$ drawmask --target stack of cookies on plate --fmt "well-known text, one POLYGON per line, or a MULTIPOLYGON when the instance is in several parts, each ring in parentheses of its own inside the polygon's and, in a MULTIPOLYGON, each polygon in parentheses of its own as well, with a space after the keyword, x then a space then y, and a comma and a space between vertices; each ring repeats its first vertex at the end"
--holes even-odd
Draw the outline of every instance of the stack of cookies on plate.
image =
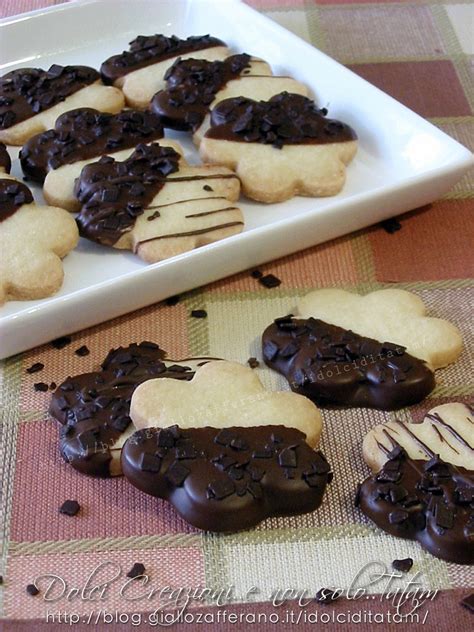
POLYGON ((268 63, 246 53, 234 54, 223 41, 209 35, 184 38, 157 35, 137 37, 124 52, 105 60, 98 71, 90 67, 53 65, 48 69, 20 68, 0 77, 0 142, 21 147, 19 158, 25 179, 41 184, 46 205, 36 206, 30 188, 10 175, 10 157, 3 143, 0 147, 0 245, 9 252, 1 264, 0 301, 42 298, 60 289, 64 275, 61 260, 77 245, 79 236, 107 247, 131 251, 150 264, 239 233, 245 228, 244 215, 238 204, 240 194, 263 203, 279 203, 296 195, 325 196, 338 194, 344 184, 346 167, 357 151, 357 135, 349 125, 332 119, 311 100, 308 88, 294 78, 274 75, 268 63), (177 130, 191 137, 203 162, 199 165, 188 164, 179 142, 165 137, 165 129, 177 130), (30 253, 27 262, 22 251, 23 243, 30 253))

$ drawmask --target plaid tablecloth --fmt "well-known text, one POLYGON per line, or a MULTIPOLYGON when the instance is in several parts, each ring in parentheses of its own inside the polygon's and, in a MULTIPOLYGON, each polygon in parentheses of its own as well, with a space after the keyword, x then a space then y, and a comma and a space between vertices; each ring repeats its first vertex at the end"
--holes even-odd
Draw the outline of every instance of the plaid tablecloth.
MULTIPOLYGON (((212 355, 244 362, 251 356, 260 357, 259 334, 274 317, 289 313, 297 297, 314 288, 336 286, 362 292, 395 285, 416 292, 428 305, 431 314, 453 321, 463 332, 466 347, 459 362, 437 373, 437 387, 422 404, 395 413, 400 419, 420 420, 429 408, 448 401, 467 401, 473 392, 472 318, 473 298, 473 215, 474 175, 471 171, 442 200, 398 218, 402 228, 391 234, 379 225, 261 267, 283 280, 279 288, 266 290, 247 272, 186 294, 176 306, 158 304, 74 335, 71 345, 60 351, 46 345, 3 362, 0 394, 2 411, 1 463, 3 474, 2 606, 5 630, 52 630, 62 613, 61 627, 75 622, 74 629, 132 629, 138 613, 153 611, 160 603, 155 599, 127 600, 113 584, 103 601, 70 596, 50 602, 27 594, 25 587, 41 574, 54 574, 66 580, 68 590, 84 586, 88 576, 102 564, 102 579, 120 564, 124 574, 137 562, 144 563, 152 588, 208 588, 217 592, 195 600, 186 608, 187 616, 201 614, 202 620, 176 626, 185 629, 293 629, 395 629, 397 612, 418 614, 397 629, 466 630, 473 628, 474 616, 458 602, 474 589, 474 569, 440 561, 424 552, 417 544, 389 537, 371 524, 354 506, 355 485, 369 473, 361 455, 361 439, 371 426, 393 418, 395 414, 363 409, 325 410, 322 447, 336 474, 319 511, 301 517, 269 519, 252 531, 231 535, 201 533, 188 526, 169 505, 141 494, 122 479, 96 480, 80 476, 58 456, 56 423, 47 417, 49 394, 33 390, 39 377, 25 372, 35 361, 44 363, 40 381, 60 383, 66 376, 96 369, 110 348, 144 339, 155 340, 173 356, 212 355), (367 586, 368 570, 357 576, 372 561, 390 568, 392 560, 409 557, 415 561, 411 572, 392 586, 406 592, 409 578, 420 583, 410 587, 431 591, 417 610, 406 604, 398 610, 386 582, 379 582, 356 599, 344 598, 328 606, 305 602, 322 587, 367 586), (79 500, 82 510, 74 519, 59 515, 58 506, 67 498, 79 500), (92 353, 79 358, 73 351, 85 343, 92 353), (191 318, 191 310, 206 309, 206 319, 191 318), (80 624, 66 615, 81 614, 80 624), (272 603, 272 592, 280 590, 276 603, 272 603), (296 600, 305 593, 303 605, 296 600)), ((454 1, 251 0, 253 5, 422 115, 467 146, 474 150, 474 84, 472 80, 474 2, 454 1)), ((3 0, 0 6, 2 16, 57 3, 52 0, 3 0)), ((286 382, 268 369, 256 368, 267 387, 287 388, 286 382)))

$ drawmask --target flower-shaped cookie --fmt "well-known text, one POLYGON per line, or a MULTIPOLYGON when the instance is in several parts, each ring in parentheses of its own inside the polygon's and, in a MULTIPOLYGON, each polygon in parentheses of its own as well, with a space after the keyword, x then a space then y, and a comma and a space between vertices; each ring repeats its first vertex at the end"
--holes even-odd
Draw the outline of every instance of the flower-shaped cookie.
POLYGON ((304 434, 297 429, 276 425, 221 428, 205 427, 183 429, 175 426, 165 429, 150 428, 138 431, 127 440, 122 450, 122 465, 124 474, 131 483, 143 492, 170 501, 182 517, 195 527, 206 530, 230 532, 250 528, 268 516, 307 513, 318 508, 322 501, 326 485, 333 479, 329 464, 320 452, 314 452, 306 442, 304 434))
POLYGON ((195 59, 177 60, 165 73, 167 88, 157 93, 153 98, 150 105, 151 109, 162 118, 164 126, 182 130, 190 130, 194 132, 193 140, 198 145, 209 126, 209 111, 221 101, 229 98, 242 97, 264 100, 285 91, 306 96, 309 92, 305 85, 289 77, 273 77, 270 66, 264 61, 245 54, 238 54, 221 61, 211 61, 195 59))
POLYGON ((78 231, 74 220, 64 209, 48 206, 37 206, 28 187, 7 174, 0 174, 0 305, 7 300, 26 300, 46 297, 56 292, 62 285, 64 273, 61 259, 67 255, 78 243, 78 231))
POLYGON ((174 35, 169 37, 161 34, 157 34, 149 36, 139 36, 130 42, 129 50, 113 56, 102 63, 100 70, 104 83, 112 84, 122 89, 128 105, 132 107, 146 108, 154 94, 165 87, 164 74, 177 58, 186 59, 190 57, 197 59, 217 60, 226 58, 230 53, 226 45, 220 40, 209 35, 188 37, 187 39, 181 39, 174 35))
POLYGON ((136 387, 144 381, 155 378, 167 378, 175 380, 190 380, 196 367, 209 360, 205 358, 191 358, 181 361, 165 360, 166 354, 156 343, 145 341, 111 350, 101 365, 102 370, 67 378, 57 389, 52 396, 49 413, 62 425, 60 435, 60 450, 65 460, 81 473, 102 477, 117 476, 122 474, 120 462, 121 449, 125 441, 134 431, 129 415, 131 397, 136 387))
POLYGON ((408 291, 396 289, 385 289, 372 292, 364 296, 334 288, 312 291, 297 303, 298 313, 304 318, 312 317, 351 330, 360 335, 370 337, 382 342, 388 341, 406 348, 408 353, 427 362, 432 369, 438 369, 456 361, 462 350, 462 340, 459 330, 448 321, 426 316, 426 307, 419 297, 408 291))
POLYGON ((101 85, 99 73, 92 68, 84 66, 62 66, 54 64, 47 71, 35 68, 23 68, 11 71, 0 78, 0 140, 13 145, 21 145, 34 135, 52 128, 57 118, 66 111, 80 107, 90 107, 113 113, 120 111, 124 104, 123 94, 118 89, 101 85))
POLYGON ((416 540, 433 555, 454 563, 474 564, 474 418, 472 407, 454 403, 440 406, 429 411, 421 424, 392 421, 372 429, 364 439, 363 454, 374 473, 363 482, 357 493, 356 503, 366 515, 385 531, 394 536, 416 540))
POLYGON ((240 185, 237 176, 225 167, 201 166, 189 166, 174 149, 154 143, 150 145, 139 145, 133 154, 123 162, 119 162, 110 157, 105 157, 84 167, 76 184, 76 194, 83 206, 77 219, 81 235, 97 242, 117 248, 132 250, 147 262, 156 262, 240 232, 243 227, 243 216, 241 210, 232 203, 238 198, 240 185))
POLYGON ((263 102, 241 97, 226 99, 213 108, 210 119, 211 126, 202 139, 199 150, 203 161, 225 165, 235 170, 241 180, 243 192, 250 198, 267 203, 284 201, 296 195, 311 196, 323 196, 334 195, 341 190, 345 181, 346 166, 354 157, 357 147, 357 136, 349 126, 339 121, 327 119, 325 110, 318 109, 312 100, 300 95, 283 92, 263 102))
POLYGON ((223 428, 231 426, 248 427, 263 425, 282 425, 300 430, 306 437, 307 443, 313 448, 318 446, 322 427, 321 416, 316 406, 303 396, 287 392, 272 392, 266 391, 255 372, 251 368, 232 362, 220 361, 207 364, 199 368, 191 381, 185 384, 169 380, 151 380, 141 385, 134 392, 131 403, 130 414, 136 428, 165 427, 176 424, 182 429, 208 426, 223 428))

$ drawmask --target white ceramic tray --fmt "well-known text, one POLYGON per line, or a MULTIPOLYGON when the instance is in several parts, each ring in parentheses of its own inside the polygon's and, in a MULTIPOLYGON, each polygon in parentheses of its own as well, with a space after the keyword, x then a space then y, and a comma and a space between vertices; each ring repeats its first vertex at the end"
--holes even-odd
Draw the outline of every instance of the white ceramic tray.
MULTIPOLYGON (((318 104, 329 108, 329 116, 346 121, 358 132, 360 142, 358 154, 348 169, 346 186, 336 197, 320 199, 296 198, 284 203, 267 206, 241 200, 246 224, 244 233, 148 267, 132 254, 107 249, 84 240, 65 260, 65 282, 60 292, 51 298, 25 302, 13 301, 0 308, 0 358, 7 357, 62 335, 73 332, 262 263, 367 226, 434 200, 447 192, 474 162, 471 152, 399 103, 294 35, 237 0, 79 0, 74 2, 0 21, 0 74, 17 67, 34 66, 49 67, 50 63, 91 65, 98 68, 105 58, 126 48, 129 41, 139 34, 166 33, 181 36, 210 33, 223 39, 236 51, 248 52, 268 60, 276 74, 288 74, 309 85, 318 104)), ((184 142, 188 159, 196 163, 196 153, 189 142, 184 142)), ((15 161, 12 173, 20 177, 19 164, 15 161)), ((35 196, 41 201, 40 190, 36 189, 35 196)), ((184 134, 174 134, 181 141, 184 134)))

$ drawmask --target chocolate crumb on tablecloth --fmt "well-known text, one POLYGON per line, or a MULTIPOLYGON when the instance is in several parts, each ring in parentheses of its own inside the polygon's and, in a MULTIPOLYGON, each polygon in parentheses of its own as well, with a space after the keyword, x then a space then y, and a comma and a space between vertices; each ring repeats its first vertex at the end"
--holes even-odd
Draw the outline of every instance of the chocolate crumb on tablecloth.
POLYGON ((51 341, 51 346, 57 349, 62 349, 71 343, 71 337, 69 336, 63 336, 58 338, 51 341))
POLYGON ((82 346, 75 350, 75 352, 74 352, 77 356, 82 357, 89 355, 90 351, 86 345, 82 345, 82 346))
POLYGON ((263 274, 260 270, 257 269, 253 269, 250 274, 252 278, 258 279, 262 278, 263 274))
POLYGON ((49 387, 48 384, 47 384, 43 382, 39 382, 34 384, 34 390, 37 392, 44 392, 48 391, 49 387))
POLYGON ((49 390, 53 391, 54 390, 57 388, 57 384, 53 381, 54 382, 51 382, 49 386, 49 390))
POLYGON ((3 577, 4 576, 0 575, 0 585, 3 585, 3 577))
POLYGON ((263 276, 258 279, 260 284, 269 289, 271 289, 277 287, 281 284, 281 280, 279 278, 272 274, 268 274, 268 275, 263 276))
POLYGON ((402 228, 402 226, 400 222, 395 218, 390 218, 381 222, 380 221, 380 225, 388 234, 393 234, 402 228))
POLYGON ((260 364, 260 362, 254 357, 250 357, 247 361, 248 365, 253 369, 258 367, 260 364))
POLYGON ((408 572, 412 567, 413 565, 413 559, 411 558, 406 558, 402 559, 396 559, 392 561, 392 566, 394 570, 400 571, 404 573, 408 572))
POLYGON ((473 613, 474 613, 474 593, 471 593, 471 594, 465 597, 461 600, 460 604, 469 610, 473 613))
POLYGON ((34 596, 38 595, 40 591, 38 589, 34 584, 28 584, 26 587, 26 591, 30 596, 34 596))
POLYGON ((193 310, 191 311, 191 315, 192 317, 201 319, 207 317, 207 313, 206 310, 202 309, 196 309, 198 310, 193 310))
POLYGON ((26 372, 30 374, 33 374, 40 371, 44 368, 44 364, 40 362, 36 362, 38 363, 34 363, 33 365, 26 369, 26 372))
POLYGON ((131 570, 127 573, 127 577, 132 578, 138 577, 143 575, 145 571, 145 566, 141 563, 134 563, 134 564, 131 570))
POLYGON ((337 591, 333 591, 327 588, 322 588, 316 593, 315 597, 315 601, 322 604, 329 604, 334 602, 342 596, 337 591))
POLYGON ((80 509, 80 504, 75 500, 66 500, 59 509, 59 512, 64 515, 73 516, 77 515, 80 509))
POLYGON ((171 306, 173 306, 180 302, 180 297, 179 295, 175 295, 175 296, 168 297, 165 301, 166 305, 171 306))

